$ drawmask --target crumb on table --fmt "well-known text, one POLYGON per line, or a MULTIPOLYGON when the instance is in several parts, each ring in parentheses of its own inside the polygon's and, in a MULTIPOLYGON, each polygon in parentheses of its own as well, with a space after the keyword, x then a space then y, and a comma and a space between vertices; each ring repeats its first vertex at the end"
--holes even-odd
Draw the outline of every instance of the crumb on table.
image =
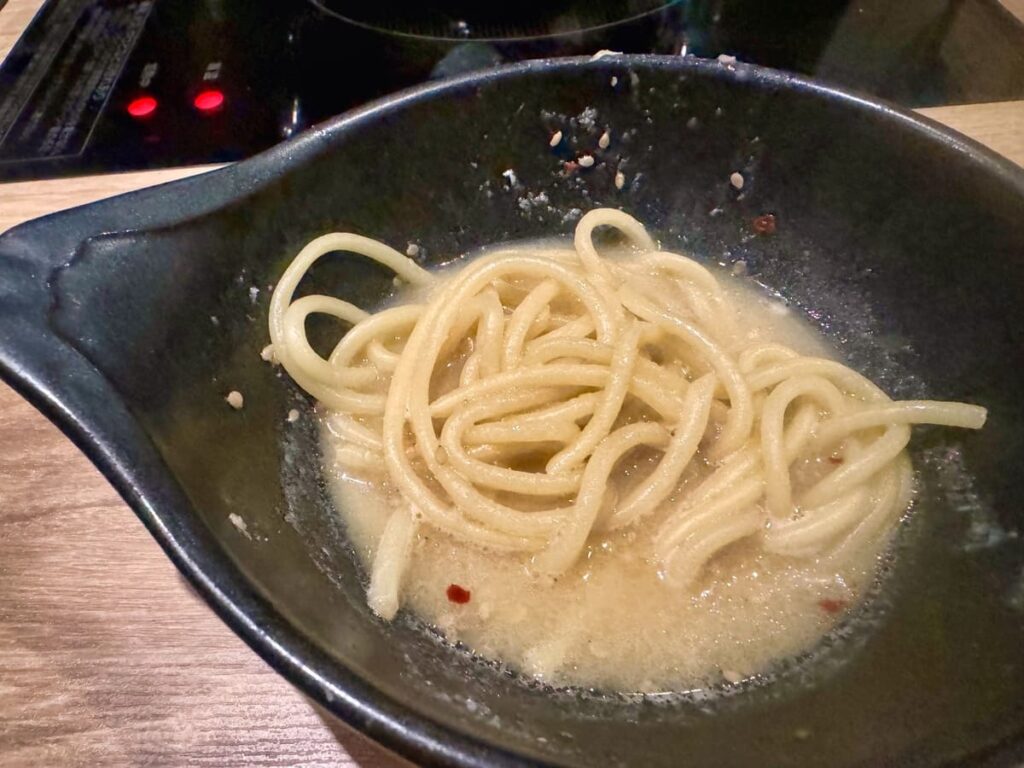
POLYGON ((225 398, 226 402, 233 408, 236 410, 242 409, 244 405, 244 397, 238 390, 231 390, 225 398))
POLYGON ((229 513, 229 520, 235 528, 248 537, 249 535, 247 524, 243 518, 236 513, 229 513))

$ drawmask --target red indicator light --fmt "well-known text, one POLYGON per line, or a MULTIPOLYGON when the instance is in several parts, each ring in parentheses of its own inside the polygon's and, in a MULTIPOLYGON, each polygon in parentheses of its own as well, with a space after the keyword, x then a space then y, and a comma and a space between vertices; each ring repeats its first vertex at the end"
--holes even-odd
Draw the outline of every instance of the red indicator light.
POLYGON ((132 117, 141 118, 151 115, 157 109, 158 103, 156 99, 150 96, 141 96, 131 101, 127 106, 127 111, 132 117))
POLYGON ((220 107, 224 101, 224 96, 223 92, 213 89, 203 91, 196 95, 193 101, 194 107, 199 110, 206 112, 214 110, 220 107))

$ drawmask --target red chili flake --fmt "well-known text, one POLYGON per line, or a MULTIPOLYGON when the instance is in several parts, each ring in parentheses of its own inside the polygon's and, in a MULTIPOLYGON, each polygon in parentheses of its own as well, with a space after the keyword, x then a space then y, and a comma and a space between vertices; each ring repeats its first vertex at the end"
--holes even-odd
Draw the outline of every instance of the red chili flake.
POLYGON ((774 215, 769 213, 756 217, 753 221, 752 225, 755 232, 762 235, 772 235, 776 230, 776 219, 774 215))
POLYGON ((829 462, 836 465, 841 464, 845 461, 841 456, 829 456, 828 459, 829 462))
POLYGON ((447 598, 451 602, 459 604, 464 604, 469 602, 471 598, 471 592, 459 585, 453 583, 449 585, 446 591, 447 598))
POLYGON ((846 600, 825 598, 819 601, 818 606, 824 611, 830 614, 835 614, 845 609, 847 602, 846 600))
POLYGON ((577 162, 573 161, 566 161, 563 163, 563 167, 566 173, 571 173, 575 172, 578 168, 577 162))

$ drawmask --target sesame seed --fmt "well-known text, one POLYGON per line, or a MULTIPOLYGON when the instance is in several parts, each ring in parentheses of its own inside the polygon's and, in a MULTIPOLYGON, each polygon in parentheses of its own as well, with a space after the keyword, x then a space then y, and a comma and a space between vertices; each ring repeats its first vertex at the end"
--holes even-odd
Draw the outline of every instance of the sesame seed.
POLYGON ((738 172, 733 172, 730 176, 730 183, 735 189, 740 190, 744 187, 745 180, 742 174, 738 172))
POLYGON ((242 394, 236 390, 232 390, 226 397, 225 400, 230 406, 236 410, 242 409, 244 405, 244 398, 242 394))
POLYGON ((615 175, 614 180, 614 184, 616 188, 621 190, 624 186, 625 182, 625 176, 622 171, 618 171, 615 175))
POLYGON ((579 157, 577 162, 579 166, 584 168, 588 168, 593 166, 595 161, 593 156, 588 154, 584 154, 579 157))
POLYGON ((420 248, 417 244, 413 243, 408 243, 406 251, 406 255, 410 257, 414 257, 419 254, 420 248))
POLYGON ((563 137, 563 133, 560 129, 551 136, 548 146, 555 147, 562 141, 563 137))
POLYGON ((609 133, 610 132, 606 130, 599 139, 598 144, 599 148, 604 149, 608 148, 610 144, 611 138, 609 133))

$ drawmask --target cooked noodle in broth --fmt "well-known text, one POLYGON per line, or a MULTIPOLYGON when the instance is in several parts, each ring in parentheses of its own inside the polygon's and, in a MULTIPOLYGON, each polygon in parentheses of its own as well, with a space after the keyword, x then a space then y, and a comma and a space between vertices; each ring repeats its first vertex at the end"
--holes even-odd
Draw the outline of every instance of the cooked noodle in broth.
POLYGON ((976 405, 928 401, 893 401, 871 381, 831 358, 819 340, 795 319, 778 317, 762 296, 686 257, 661 250, 638 221, 617 210, 597 209, 580 219, 572 244, 529 244, 493 249, 460 267, 433 275, 383 243, 352 234, 326 234, 305 247, 279 280, 270 305, 270 334, 275 356, 297 383, 319 401, 324 413, 324 442, 342 514, 370 572, 367 600, 374 612, 389 621, 403 604, 478 652, 553 681, 635 690, 696 684, 722 671, 741 677, 811 645, 870 582, 876 556, 913 496, 912 471, 905 449, 915 422, 980 429, 987 413, 976 405), (408 286, 394 304, 373 314, 329 295, 295 297, 297 285, 319 257, 335 250, 356 253, 384 265, 408 286), (306 318, 317 312, 352 324, 326 360, 315 352, 305 335, 306 318), (600 253, 592 235, 599 226, 617 230, 627 246, 600 253))

